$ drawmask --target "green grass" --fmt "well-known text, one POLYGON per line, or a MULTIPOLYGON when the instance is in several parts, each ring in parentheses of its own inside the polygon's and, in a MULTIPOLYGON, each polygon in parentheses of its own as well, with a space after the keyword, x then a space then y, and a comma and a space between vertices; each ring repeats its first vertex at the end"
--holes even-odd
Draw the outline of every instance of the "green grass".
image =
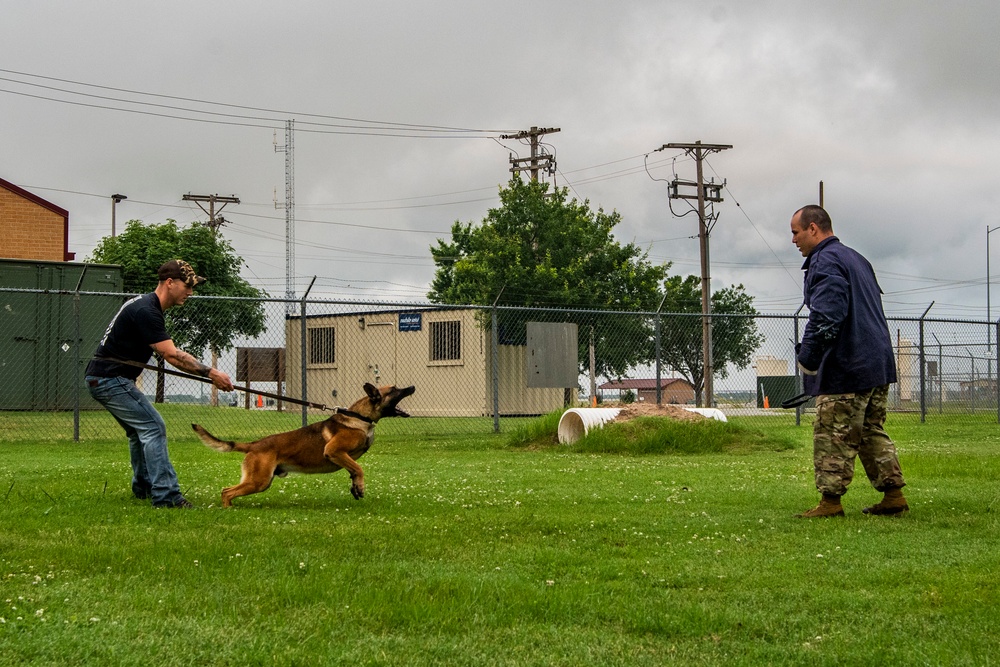
MULTIPOLYGON (((218 490, 238 480, 240 456, 214 453, 189 436, 185 408, 170 415, 171 453, 185 491, 202 510, 158 511, 130 498, 125 440, 35 443, 27 436, 0 446, 0 664, 354 665, 748 665, 989 664, 1000 645, 994 630, 1000 587, 997 457, 1000 427, 943 417, 922 426, 915 418, 890 416, 889 429, 899 446, 912 512, 903 519, 871 518, 858 511, 879 497, 861 476, 844 499, 848 517, 808 522, 791 516, 817 503, 812 481, 809 426, 771 417, 732 419, 732 427, 758 443, 719 453, 632 454, 577 451, 562 446, 509 446, 505 435, 450 435, 437 421, 395 420, 362 460, 367 476, 367 498, 353 501, 346 474, 279 478, 268 492, 236 500, 233 510, 218 508, 218 490)), ((218 428, 220 437, 251 437, 245 435, 218 428)))

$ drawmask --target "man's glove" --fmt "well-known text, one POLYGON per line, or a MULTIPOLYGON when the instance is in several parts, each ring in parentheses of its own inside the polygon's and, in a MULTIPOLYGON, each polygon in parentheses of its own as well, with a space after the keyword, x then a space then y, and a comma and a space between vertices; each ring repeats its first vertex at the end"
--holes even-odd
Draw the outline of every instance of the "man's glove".
POLYGON ((813 376, 817 375, 817 370, 812 370, 808 369, 799 361, 797 361, 797 365, 799 369, 804 375, 813 376))

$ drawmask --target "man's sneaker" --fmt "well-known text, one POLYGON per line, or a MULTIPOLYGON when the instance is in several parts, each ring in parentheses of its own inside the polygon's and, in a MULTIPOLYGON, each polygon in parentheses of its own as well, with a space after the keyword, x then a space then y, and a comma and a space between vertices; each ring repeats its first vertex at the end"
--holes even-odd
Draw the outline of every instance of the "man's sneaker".
POLYGON ((194 505, 184 497, 179 497, 181 498, 173 503, 168 503, 154 504, 153 507, 156 508, 181 509, 193 509, 194 505))

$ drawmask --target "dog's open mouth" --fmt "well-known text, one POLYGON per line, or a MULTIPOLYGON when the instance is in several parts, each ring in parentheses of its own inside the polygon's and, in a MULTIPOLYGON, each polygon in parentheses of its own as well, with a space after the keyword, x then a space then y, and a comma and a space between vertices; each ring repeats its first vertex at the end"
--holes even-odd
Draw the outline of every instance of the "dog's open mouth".
POLYGON ((402 389, 398 389, 398 394, 392 401, 383 411, 383 417, 395 416, 396 417, 410 417, 410 414, 398 407, 398 403, 405 398, 415 393, 415 386, 410 386, 402 389))

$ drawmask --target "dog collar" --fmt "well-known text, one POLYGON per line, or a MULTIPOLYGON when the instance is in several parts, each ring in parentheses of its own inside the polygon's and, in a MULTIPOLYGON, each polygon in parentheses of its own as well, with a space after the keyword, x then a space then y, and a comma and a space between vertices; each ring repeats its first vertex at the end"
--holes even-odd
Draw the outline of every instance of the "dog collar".
POLYGON ((350 417, 355 418, 373 425, 374 421, 368 417, 364 416, 360 414, 346 409, 340 408, 336 408, 335 414, 341 414, 350 417))

